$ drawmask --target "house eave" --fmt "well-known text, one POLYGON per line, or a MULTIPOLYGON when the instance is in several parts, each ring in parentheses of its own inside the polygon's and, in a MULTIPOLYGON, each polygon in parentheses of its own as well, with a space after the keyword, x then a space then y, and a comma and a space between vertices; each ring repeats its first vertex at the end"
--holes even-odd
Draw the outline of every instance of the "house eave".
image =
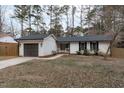
POLYGON ((58 41, 56 42, 60 43, 73 42, 98 42, 96 41, 101 42, 111 42, 113 40, 89 40, 91 41, 87 40, 89 41, 85 40, 87 41, 58 41))
POLYGON ((22 43, 31 43, 42 42, 44 40, 17 40, 17 42, 22 43))

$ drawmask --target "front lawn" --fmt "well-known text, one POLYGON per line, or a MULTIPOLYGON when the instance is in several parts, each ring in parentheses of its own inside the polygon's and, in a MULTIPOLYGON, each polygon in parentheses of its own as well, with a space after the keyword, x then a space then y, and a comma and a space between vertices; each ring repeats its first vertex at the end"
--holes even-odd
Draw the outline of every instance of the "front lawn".
POLYGON ((116 59, 108 58, 110 59, 106 61, 101 57, 93 56, 87 57, 89 56, 71 55, 67 56, 64 56, 55 60, 43 61, 45 60, 32 60, 32 62, 29 62, 25 63, 15 66, 10 67, 0 70, 0 87, 124 87, 124 59, 116 59))

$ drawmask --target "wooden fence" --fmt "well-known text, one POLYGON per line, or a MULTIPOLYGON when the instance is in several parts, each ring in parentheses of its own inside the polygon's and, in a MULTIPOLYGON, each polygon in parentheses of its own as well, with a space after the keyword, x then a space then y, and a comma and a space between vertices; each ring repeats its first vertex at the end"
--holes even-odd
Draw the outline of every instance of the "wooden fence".
POLYGON ((112 57, 120 58, 124 58, 124 48, 112 48, 112 57))
POLYGON ((0 42, 0 56, 18 56, 18 43, 4 43, 0 42))

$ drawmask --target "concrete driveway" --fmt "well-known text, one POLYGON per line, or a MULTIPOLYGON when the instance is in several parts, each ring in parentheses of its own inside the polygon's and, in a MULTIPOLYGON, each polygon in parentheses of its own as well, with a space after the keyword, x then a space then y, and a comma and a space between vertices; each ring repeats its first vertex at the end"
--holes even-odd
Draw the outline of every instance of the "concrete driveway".
POLYGON ((45 58, 31 57, 19 57, 11 59, 7 59, 7 60, 0 61, 0 69, 1 69, 11 66, 23 63, 34 59, 36 59, 40 60, 38 59, 43 60, 52 60, 60 57, 64 55, 65 54, 59 54, 57 55, 56 55, 52 57, 45 58))
POLYGON ((37 58, 35 57, 16 57, 18 58, 9 59, 1 61, 0 62, 0 69, 1 69, 11 66, 15 65, 26 62, 37 58))

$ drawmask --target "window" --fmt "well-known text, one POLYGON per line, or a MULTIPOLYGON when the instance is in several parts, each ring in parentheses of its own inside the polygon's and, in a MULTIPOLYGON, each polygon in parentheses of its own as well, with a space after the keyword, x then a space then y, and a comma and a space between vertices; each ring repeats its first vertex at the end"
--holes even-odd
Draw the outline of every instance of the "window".
POLYGON ((98 51, 98 42, 90 42, 90 50, 93 51, 98 51))
POLYGON ((80 50, 86 50, 87 48, 87 43, 85 42, 81 43, 80 44, 80 50))
POLYGON ((66 44, 66 46, 65 50, 68 51, 69 51, 69 46, 70 48, 69 44, 66 44))
POLYGON ((70 48, 69 44, 60 44, 60 49, 63 50, 69 50, 69 46, 70 48))
POLYGON ((42 47, 42 43, 40 43, 41 48, 42 47))
POLYGON ((69 44, 66 44, 66 48, 69 48, 69 44))

